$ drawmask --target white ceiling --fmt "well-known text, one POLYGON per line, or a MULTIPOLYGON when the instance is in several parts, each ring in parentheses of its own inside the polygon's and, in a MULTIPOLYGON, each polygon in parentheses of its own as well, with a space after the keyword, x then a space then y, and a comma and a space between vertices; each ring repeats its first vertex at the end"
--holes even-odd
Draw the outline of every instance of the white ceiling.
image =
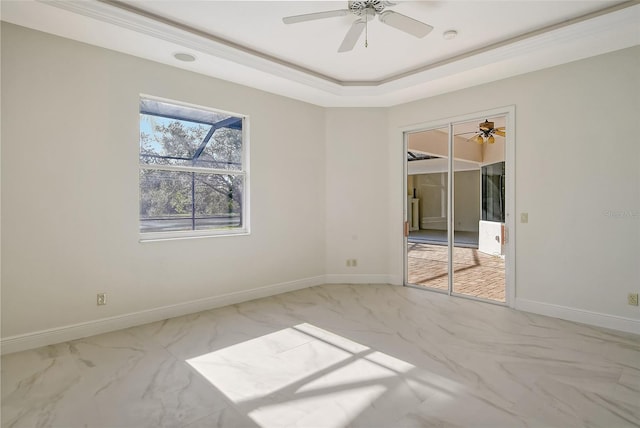
POLYGON ((415 38, 375 20, 368 24, 368 48, 360 39, 352 52, 337 53, 337 49, 355 17, 351 15, 288 25, 281 22, 284 16, 347 8, 347 1, 194 1, 180 0, 115 2, 90 0, 67 1, 2 0, 1 5, 2 20, 186 69, 324 106, 390 106, 640 44, 640 2, 636 1, 409 1, 398 2, 389 9, 432 25, 435 29, 423 39, 415 38), (198 59, 185 64, 172 57, 177 52, 190 53, 198 59), (443 32, 452 29, 458 31, 458 37, 447 41, 442 36, 443 32))

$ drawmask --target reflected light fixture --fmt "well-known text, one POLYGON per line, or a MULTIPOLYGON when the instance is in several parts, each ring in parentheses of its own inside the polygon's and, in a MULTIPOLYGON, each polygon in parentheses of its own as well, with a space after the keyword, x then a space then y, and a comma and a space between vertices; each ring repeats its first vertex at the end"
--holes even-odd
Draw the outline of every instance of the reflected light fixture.
POLYGON ((475 141, 480 145, 484 143, 485 141, 490 144, 494 144, 495 143, 495 139, 493 135, 489 134, 490 135, 487 135, 480 134, 475 137, 475 141), (485 139, 486 137, 486 141, 485 139))
POLYGON ((494 127, 494 122, 491 122, 485 119, 485 121, 479 124, 479 130, 477 134, 473 139, 479 144, 483 144, 485 141, 489 144, 495 144, 495 139, 494 134, 504 137, 505 135, 505 127, 501 127, 497 128, 494 127))

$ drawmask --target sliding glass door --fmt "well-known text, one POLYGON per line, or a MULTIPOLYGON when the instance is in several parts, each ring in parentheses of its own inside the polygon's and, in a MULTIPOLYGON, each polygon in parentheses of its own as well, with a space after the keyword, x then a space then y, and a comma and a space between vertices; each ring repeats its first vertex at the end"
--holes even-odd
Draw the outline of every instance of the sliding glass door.
POLYGON ((507 115, 487 117, 447 123, 436 127, 405 133, 405 140, 407 151, 406 198, 407 227, 405 284, 436 291, 499 303, 507 303, 506 280, 506 232, 505 221, 507 213, 506 189, 507 177, 506 157, 507 115))

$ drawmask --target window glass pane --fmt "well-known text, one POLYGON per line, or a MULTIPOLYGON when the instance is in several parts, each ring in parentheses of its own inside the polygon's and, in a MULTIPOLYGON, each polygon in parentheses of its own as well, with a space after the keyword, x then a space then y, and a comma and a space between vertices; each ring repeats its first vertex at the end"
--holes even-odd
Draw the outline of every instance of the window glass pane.
POLYGON ((242 118, 220 113, 209 112, 142 99, 140 114, 140 163, 150 165, 166 165, 187 166, 242 171, 242 118))
POLYGON ((145 115, 141 115, 140 148, 140 162, 146 164, 192 166, 194 157, 208 130, 204 125, 189 122, 145 115))
POLYGON ((202 152, 198 157, 194 165, 218 169, 242 170, 242 129, 220 128, 214 131, 210 141, 204 148, 202 152))
POLYGON ((192 177, 190 172, 183 172, 152 170, 141 169, 140 174, 140 232, 192 230, 192 192, 191 188, 192 177))
POLYGON ((242 176, 211 174, 199 174, 195 173, 195 229, 199 230, 206 229, 224 229, 242 227, 243 223, 242 213, 242 209, 244 186, 244 181, 242 176))
POLYGON ((140 98, 140 232, 161 232, 215 230, 233 230, 243 232, 246 227, 244 200, 246 181, 246 172, 244 162, 244 120, 242 116, 219 112, 149 99, 140 98))
POLYGON ((140 232, 182 231, 212 229, 226 229, 243 227, 242 208, 244 181, 242 176, 154 170, 142 169, 140 173, 140 232))

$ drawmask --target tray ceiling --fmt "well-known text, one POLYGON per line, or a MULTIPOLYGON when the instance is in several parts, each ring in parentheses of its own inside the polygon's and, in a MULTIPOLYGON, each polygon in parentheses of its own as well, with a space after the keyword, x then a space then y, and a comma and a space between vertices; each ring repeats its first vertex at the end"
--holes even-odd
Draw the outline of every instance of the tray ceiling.
POLYGON ((145 58, 324 106, 387 106, 435 95, 639 44, 640 38, 640 6, 637 1, 427 1, 397 2, 390 9, 431 25, 435 29, 423 39, 416 38, 373 19, 367 24, 368 48, 361 38, 351 52, 338 53, 337 49, 356 16, 351 15, 287 25, 281 19, 286 16, 347 8, 347 1, 126 1, 2 1, 2 20, 145 58), (192 62, 182 62, 173 57, 177 53, 188 53, 197 59, 192 62), (447 41, 442 33, 457 30, 458 36, 447 41))

